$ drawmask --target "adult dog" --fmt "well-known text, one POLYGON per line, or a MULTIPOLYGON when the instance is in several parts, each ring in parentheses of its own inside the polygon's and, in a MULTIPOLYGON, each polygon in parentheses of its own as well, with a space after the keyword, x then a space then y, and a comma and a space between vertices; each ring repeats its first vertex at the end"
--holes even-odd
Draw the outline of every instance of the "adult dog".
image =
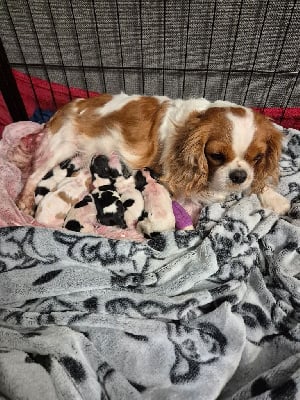
POLYGON ((19 208, 31 214, 34 201, 34 191, 37 184, 48 171, 63 160, 73 157, 78 152, 86 156, 88 162, 95 153, 109 155, 115 150, 124 162, 133 169, 148 167, 161 175, 160 181, 164 183, 175 198, 189 198, 196 202, 208 203, 222 200, 231 192, 257 193, 263 206, 271 209, 280 214, 286 213, 289 208, 289 201, 274 191, 279 175, 279 160, 281 152, 281 134, 269 120, 262 115, 250 109, 225 101, 210 102, 205 99, 172 100, 166 97, 153 96, 127 95, 122 93, 114 96, 107 94, 88 99, 76 99, 58 110, 45 127, 46 132, 37 152, 33 166, 33 172, 27 181, 18 201, 19 208))

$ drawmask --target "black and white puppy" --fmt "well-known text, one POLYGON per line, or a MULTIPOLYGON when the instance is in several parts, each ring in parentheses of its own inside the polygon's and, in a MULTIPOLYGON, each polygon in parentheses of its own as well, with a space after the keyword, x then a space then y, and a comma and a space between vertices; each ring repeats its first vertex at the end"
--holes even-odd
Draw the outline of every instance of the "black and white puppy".
POLYGON ((67 215, 64 222, 63 227, 69 230, 86 233, 93 233, 97 224, 97 211, 94 200, 91 194, 88 194, 80 201, 73 206, 67 215))
POLYGON ((137 229, 147 237, 151 237, 161 232, 175 230, 175 217, 173 212, 171 196, 167 189, 162 185, 158 183, 151 170, 147 169, 143 169, 136 173, 136 185, 138 189, 142 191, 144 202, 144 209, 143 214, 137 225, 137 229))
POLYGON ((141 191, 136 188, 136 183, 135 176, 131 174, 131 173, 125 164, 121 163, 122 169, 122 174, 116 178, 115 186, 120 196, 124 209, 124 217, 126 224, 128 228, 135 228, 143 212, 144 208, 144 200, 141 191))
POLYGON ((39 183, 36 188, 35 193, 35 205, 37 206, 44 197, 50 192, 56 190, 58 185, 63 179, 67 177, 71 177, 74 172, 78 171, 81 165, 80 159, 75 157, 74 159, 68 159, 62 162, 47 173, 39 183))
POLYGON ((93 158, 91 164, 92 184, 94 188, 91 193, 97 210, 97 219, 100 224, 111 226, 118 226, 122 228, 126 228, 126 223, 124 217, 124 207, 119 194, 116 189, 115 184, 116 178, 121 175, 121 171, 114 167, 114 166, 106 156, 102 155, 98 155, 93 158))

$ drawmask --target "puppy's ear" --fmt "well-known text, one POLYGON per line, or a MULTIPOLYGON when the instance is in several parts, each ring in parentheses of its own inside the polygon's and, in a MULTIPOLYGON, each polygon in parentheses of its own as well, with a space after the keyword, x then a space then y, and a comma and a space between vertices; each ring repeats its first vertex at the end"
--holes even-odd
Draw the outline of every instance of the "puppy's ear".
POLYGON ((184 197, 190 197, 195 193, 199 193, 207 186, 208 174, 208 166, 205 154, 205 147, 208 137, 208 133, 204 126, 201 126, 201 120, 198 113, 193 113, 183 126, 177 126, 172 142, 165 160, 164 173, 160 180, 167 185, 169 189, 175 198, 184 197))

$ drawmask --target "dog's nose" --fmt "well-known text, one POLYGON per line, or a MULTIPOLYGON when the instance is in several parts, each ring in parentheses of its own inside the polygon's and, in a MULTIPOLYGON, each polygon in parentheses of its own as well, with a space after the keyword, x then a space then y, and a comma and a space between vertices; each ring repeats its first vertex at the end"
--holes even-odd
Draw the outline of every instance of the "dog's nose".
POLYGON ((241 169, 235 169, 230 172, 229 177, 233 183, 237 184, 241 184, 242 183, 246 180, 247 176, 247 174, 245 170, 241 169))

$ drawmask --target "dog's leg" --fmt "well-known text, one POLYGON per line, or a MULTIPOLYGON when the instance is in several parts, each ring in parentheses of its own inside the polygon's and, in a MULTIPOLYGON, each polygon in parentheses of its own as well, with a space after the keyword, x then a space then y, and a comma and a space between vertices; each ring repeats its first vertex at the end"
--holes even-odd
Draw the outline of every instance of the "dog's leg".
POLYGON ((74 143, 66 142, 59 140, 59 138, 53 140, 53 136, 50 143, 48 136, 46 137, 42 142, 35 160, 32 173, 27 180, 17 201, 18 207, 24 212, 30 215, 33 215, 34 205, 34 194, 36 186, 45 175, 49 171, 61 162, 69 158, 71 158, 77 153, 77 148, 74 143))
POLYGON ((266 186, 263 190, 258 196, 261 203, 263 207, 270 209, 276 212, 277 214, 282 215, 286 214, 289 211, 290 207, 290 201, 277 192, 272 188, 268 186, 266 186))

